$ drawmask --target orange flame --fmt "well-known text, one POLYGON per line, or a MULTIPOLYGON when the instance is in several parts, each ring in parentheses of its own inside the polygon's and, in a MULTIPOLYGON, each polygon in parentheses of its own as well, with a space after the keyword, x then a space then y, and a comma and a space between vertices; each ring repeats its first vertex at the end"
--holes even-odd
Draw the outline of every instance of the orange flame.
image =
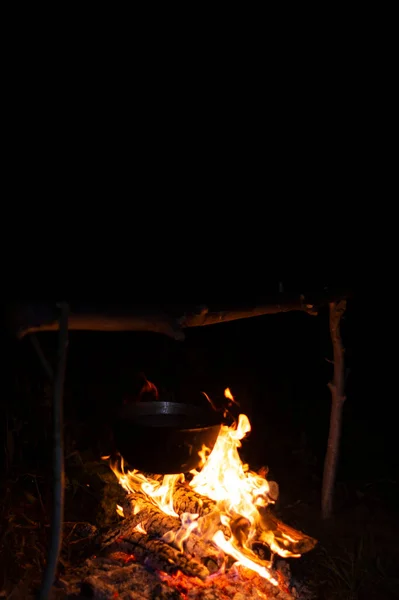
MULTIPOLYGON (((182 525, 178 532, 169 532, 162 538, 168 543, 172 543, 181 550, 192 531, 197 529, 203 537, 208 537, 220 550, 236 559, 238 563, 254 571, 277 587, 278 582, 269 572, 270 563, 260 559, 250 548, 251 541, 254 537, 260 518, 258 509, 276 501, 276 483, 271 490, 267 480, 259 474, 249 471, 248 466, 242 463, 238 451, 241 446, 241 441, 252 429, 247 415, 240 414, 237 422, 232 426, 222 426, 215 445, 211 451, 204 446, 199 453, 201 459, 200 470, 191 471, 193 478, 189 484, 195 492, 215 501, 220 523, 230 528, 230 539, 226 539, 221 529, 207 528, 205 519, 193 514, 186 513, 180 516, 182 525), (245 525, 245 533, 239 536, 235 534, 235 524, 241 520, 245 525)), ((165 475, 161 481, 148 477, 136 470, 125 471, 122 457, 120 465, 112 464, 111 467, 123 488, 130 494, 142 492, 167 515, 178 516, 173 507, 173 490, 178 481, 184 482, 184 474, 165 475)), ((228 387, 225 391, 225 397, 238 405, 228 387)), ((273 550, 273 535, 270 541, 273 550)), ((296 556, 287 550, 287 555, 296 556)))
POLYGON ((256 563, 245 555, 241 551, 234 547, 231 541, 227 541, 224 536, 220 530, 212 537, 215 544, 227 554, 237 559, 238 562, 244 566, 258 573, 262 577, 266 579, 275 586, 278 586, 278 581, 271 575, 266 566, 256 563))
POLYGON ((235 399, 232 394, 230 390, 230 388, 226 388, 224 392, 225 397, 230 400, 235 404, 238 406, 239 406, 238 402, 235 399))
POLYGON ((252 525, 256 524, 258 517, 257 506, 266 506, 270 501, 268 497, 269 487, 268 482, 258 475, 247 470, 247 466, 242 463, 237 450, 241 445, 241 439, 252 429, 247 416, 240 414, 238 421, 237 428, 222 426, 221 430, 214 447, 207 459, 205 464, 200 472, 192 471, 195 475, 190 485, 195 491, 216 501, 224 503, 224 511, 232 517, 233 513, 241 515, 248 519, 252 525))
POLYGON ((130 494, 140 491, 143 491, 149 499, 165 513, 171 516, 178 516, 173 507, 173 490, 178 480, 184 481, 184 474, 165 475, 162 482, 150 478, 141 473, 137 470, 129 471, 125 472, 123 457, 120 457, 121 461, 120 466, 116 462, 110 464, 111 468, 117 477, 121 486, 130 494))

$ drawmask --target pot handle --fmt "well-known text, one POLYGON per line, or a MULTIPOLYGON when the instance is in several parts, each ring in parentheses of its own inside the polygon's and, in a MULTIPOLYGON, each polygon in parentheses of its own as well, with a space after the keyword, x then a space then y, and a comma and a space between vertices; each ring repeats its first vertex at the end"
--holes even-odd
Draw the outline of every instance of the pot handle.
POLYGON ((238 402, 234 398, 229 388, 226 388, 224 395, 224 402, 220 406, 216 405, 206 393, 202 392, 203 396, 204 396, 211 407, 214 411, 223 415, 223 424, 231 426, 233 423, 237 422, 240 411, 240 407, 238 402))

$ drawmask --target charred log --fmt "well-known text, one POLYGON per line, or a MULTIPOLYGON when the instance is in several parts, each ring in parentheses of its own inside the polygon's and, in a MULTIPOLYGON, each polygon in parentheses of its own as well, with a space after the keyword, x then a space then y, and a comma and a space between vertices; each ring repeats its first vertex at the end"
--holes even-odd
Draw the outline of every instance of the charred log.
POLYGON ((182 543, 177 533, 183 528, 180 519, 165 514, 150 501, 140 494, 135 494, 126 499, 123 507, 125 518, 120 524, 107 534, 105 545, 113 544, 119 538, 127 539, 131 532, 139 526, 150 536, 159 539, 164 537, 164 541, 172 545, 178 550, 183 550, 189 555, 201 561, 210 572, 214 572, 222 565, 224 558, 222 553, 211 543, 194 530, 182 543))
POLYGON ((207 515, 216 511, 216 502, 201 495, 196 492, 186 484, 178 484, 173 493, 173 506, 175 511, 179 514, 185 513, 198 514, 201 516, 207 515))
POLYGON ((256 539, 252 542, 255 544, 260 541, 270 547, 271 551, 282 557, 286 557, 292 555, 301 555, 313 549, 317 543, 317 540, 303 533, 284 523, 279 519, 268 509, 260 509, 259 512, 261 518, 258 527, 256 539))
POLYGON ((173 506, 176 513, 180 515, 184 513, 198 514, 201 519, 201 526, 202 532, 207 531, 208 538, 212 538, 213 533, 220 529, 228 540, 231 534, 230 528, 220 523, 220 514, 215 501, 201 495, 196 492, 186 484, 178 484, 173 493, 173 506))
POLYGON ((208 569, 201 563, 195 559, 188 556, 172 547, 160 539, 157 539, 147 534, 127 528, 124 535, 110 541, 107 535, 104 539, 104 544, 108 552, 117 550, 125 552, 134 556, 139 562, 152 569, 163 571, 170 574, 175 573, 179 570, 186 575, 199 578, 204 579, 210 574, 208 569))
MULTIPOLYGON (((199 515, 198 526, 181 545, 175 535, 182 527, 180 519, 165 514, 140 492, 128 496, 123 506, 125 520, 104 539, 104 546, 109 546, 122 538, 126 540, 132 539, 135 544, 141 533, 134 529, 140 525, 150 539, 155 538, 162 543, 176 545, 172 550, 184 550, 190 555, 201 561, 211 573, 221 565, 222 559, 215 546, 209 541, 217 531, 221 530, 227 540, 233 534, 236 545, 242 548, 247 540, 249 531, 249 522, 245 517, 238 515, 231 520, 231 527, 223 525, 220 520, 220 513, 216 502, 197 493, 186 484, 178 484, 173 493, 173 507, 177 514, 189 513, 199 515)), ((256 534, 251 541, 253 547, 269 546, 271 552, 283 557, 299 556, 315 548, 317 540, 287 525, 275 516, 269 508, 259 508, 260 519, 256 534)))
MULTIPOLYGON (((226 598, 235 598, 238 590, 246 597, 260 597, 257 590, 261 590, 265 597, 292 598, 287 587, 282 584, 275 570, 270 571, 279 582, 278 588, 246 568, 231 567, 235 560, 225 556, 227 568, 218 570, 213 577, 207 578, 211 570, 195 559, 208 555, 209 551, 218 553, 217 549, 197 535, 194 530, 188 538, 189 548, 184 541, 184 554, 170 545, 173 541, 167 541, 165 532, 175 534, 181 526, 179 518, 166 515, 140 492, 128 496, 123 505, 125 518, 100 539, 98 556, 88 560, 81 568, 73 568, 70 574, 65 576, 70 597, 110 598, 115 597, 149 599, 154 598, 175 600, 186 598, 191 590, 200 600, 219 599, 221 590, 226 598), (196 557, 190 556, 189 551, 196 557)), ((283 532, 293 540, 295 533, 299 534, 301 541, 310 539, 282 523, 271 514, 263 514, 262 525, 273 530, 273 536, 283 545, 283 532)), ((246 518, 238 517, 231 524, 237 543, 241 534, 244 543, 247 533, 246 518)), ((202 519, 212 518, 217 512, 215 503, 208 500, 202 519)), ((240 548, 248 557, 266 567, 264 558, 257 560, 244 548, 240 548)), ((197 509, 203 508, 196 497, 196 493, 190 493, 190 502, 197 501, 197 509)), ((181 489, 179 497, 184 497, 181 489)), ((222 552, 217 558, 223 558, 222 552)))
MULTIPOLYGON (((199 515, 199 528, 197 532, 197 538, 205 535, 209 541, 217 530, 222 530, 227 540, 233 534, 238 545, 242 546, 247 538, 249 522, 245 518, 239 515, 232 521, 232 529, 221 524, 219 511, 216 502, 197 493, 186 484, 178 484, 173 493, 173 507, 177 514, 190 513, 199 515)), ((269 547, 272 552, 284 557, 303 554, 313 549, 317 543, 315 539, 284 523, 274 515, 270 509, 259 509, 260 519, 256 536, 252 541, 253 545, 260 542, 269 547)), ((132 506, 147 508, 151 517, 154 534, 157 535, 156 530, 162 531, 164 527, 170 527, 170 531, 174 531, 172 521, 177 525, 178 521, 172 517, 168 517, 158 509, 158 514, 154 514, 157 510, 154 505, 139 494, 136 494, 127 508, 131 515, 132 506)), ((191 546, 191 553, 202 558, 199 548, 194 552, 191 546)), ((193 542, 189 542, 190 546, 195 545, 196 541, 195 535, 193 542)), ((142 518, 137 522, 142 522, 142 518)))
MULTIPOLYGON (((256 538, 253 543, 260 541, 270 547, 272 551, 283 557, 303 554, 313 549, 317 543, 317 540, 303 533, 284 523, 274 515, 270 509, 259 509, 260 521, 256 538)), ((205 517, 204 522, 217 513, 216 504, 213 500, 204 497, 184 485, 178 485, 173 495, 173 503, 175 511, 179 514, 183 512, 195 512, 205 517)), ((232 524, 234 529, 233 533, 238 544, 242 545, 248 532, 245 518, 238 515, 232 524)), ((216 527, 222 530, 227 539, 229 536, 229 527, 220 526, 216 527)))
MULTIPOLYGON (((261 542, 270 547, 271 551, 282 557, 303 554, 313 549, 317 543, 315 539, 285 524, 279 519, 268 509, 259 509, 260 519, 257 534, 252 543, 261 542)), ((217 518, 218 512, 216 506, 216 502, 197 493, 185 485, 178 485, 173 495, 173 503, 175 511, 179 514, 186 512, 194 512, 203 517, 203 530, 208 527, 213 527, 215 532, 220 528, 228 540, 230 536, 230 531, 228 527, 223 526, 217 518)), ((232 532, 238 545, 243 545, 248 535, 248 521, 243 517, 238 515, 232 522, 232 532)))

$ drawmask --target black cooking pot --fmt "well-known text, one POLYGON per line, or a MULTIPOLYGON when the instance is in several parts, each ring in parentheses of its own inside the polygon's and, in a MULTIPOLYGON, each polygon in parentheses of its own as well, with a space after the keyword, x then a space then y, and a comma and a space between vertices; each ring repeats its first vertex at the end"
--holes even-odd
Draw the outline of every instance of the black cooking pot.
POLYGON ((201 460, 198 453, 204 445, 212 450, 218 436, 222 423, 222 415, 211 408, 173 402, 155 401, 125 404, 120 411, 114 426, 114 438, 117 449, 130 466, 141 471, 162 474, 185 473, 199 466, 201 460))

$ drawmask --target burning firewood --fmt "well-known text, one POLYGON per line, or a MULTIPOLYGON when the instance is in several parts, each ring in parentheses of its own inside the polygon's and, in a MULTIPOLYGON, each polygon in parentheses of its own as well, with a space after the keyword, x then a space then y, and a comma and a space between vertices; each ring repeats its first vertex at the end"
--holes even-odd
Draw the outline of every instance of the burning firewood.
MULTIPOLYGON (((257 530, 257 534, 252 543, 261 542, 269 546, 271 551, 282 557, 293 556, 298 556, 311 550, 315 547, 317 540, 287 525, 277 518, 269 508, 263 509, 259 507, 260 521, 257 530)), ((173 506, 177 513, 188 512, 193 512, 205 517, 213 514, 217 514, 216 503, 212 500, 205 498, 187 486, 178 483, 173 494, 173 506)), ((238 544, 242 546, 248 525, 248 520, 238 515, 231 525, 231 529, 238 544)), ((223 532, 228 539, 229 536, 229 527, 221 526, 223 532)))
POLYGON ((178 514, 187 513, 198 514, 199 516, 203 516, 216 512, 216 505, 215 501, 201 495, 196 492, 186 484, 177 484, 173 494, 173 505, 174 509, 178 514))
MULTIPOLYGON (((197 514, 201 517, 199 521, 200 532, 192 532, 185 542, 185 548, 189 554, 193 555, 207 563, 208 559, 219 565, 220 560, 212 544, 207 542, 198 535, 206 533, 207 539, 211 539, 214 532, 219 528, 228 540, 233 533, 237 546, 242 546, 247 538, 249 526, 248 520, 238 515, 230 524, 230 528, 221 524, 215 501, 203 497, 184 484, 178 484, 173 493, 173 507, 179 515, 186 513, 197 514)), ((270 509, 259 509, 260 519, 255 537, 251 540, 252 544, 262 543, 268 546, 272 552, 282 557, 301 555, 313 549, 317 543, 315 539, 287 525, 275 516, 270 509)), ((155 536, 162 537, 167 531, 177 532, 182 525, 177 518, 168 516, 141 494, 130 495, 124 506, 124 512, 126 516, 132 515, 134 511, 140 510, 125 527, 133 528, 140 522, 147 532, 155 536)))
MULTIPOLYGON (((187 537, 185 544, 186 551, 202 560, 207 564, 207 558, 214 562, 215 556, 211 551, 212 544, 206 542, 211 540, 217 531, 221 530, 224 536, 228 541, 233 533, 236 547, 244 547, 250 531, 250 524, 248 519, 238 514, 234 514, 230 511, 230 525, 224 525, 221 521, 221 512, 217 502, 194 491, 191 486, 186 483, 176 482, 172 490, 171 500, 174 512, 181 516, 187 513, 199 516, 198 523, 198 528, 187 537)), ((259 521, 254 536, 252 533, 251 546, 258 544, 269 546, 271 552, 283 557, 298 556, 313 549, 317 542, 312 538, 280 521, 272 512, 269 507, 258 507, 259 521)), ((134 520, 135 525, 127 524, 131 528, 145 520, 147 532, 156 537, 162 537, 167 531, 175 533, 180 529, 181 524, 178 518, 167 515, 139 490, 128 496, 128 501, 124 504, 125 516, 131 515, 136 511, 145 510, 140 517, 134 520)), ((212 564, 211 571, 215 570, 212 564)), ((168 541, 173 541, 173 536, 168 541)), ((220 560, 215 560, 218 565, 220 560)))
POLYGON ((210 542, 205 539, 194 530, 187 536, 179 536, 183 526, 179 518, 167 515, 141 494, 135 494, 126 499, 123 505, 123 511, 125 518, 120 524, 107 534, 105 545, 109 545, 119 538, 127 539, 132 531, 143 530, 150 536, 156 538, 164 538, 163 540, 180 550, 184 550, 189 555, 201 561, 211 573, 216 571, 223 563, 223 554, 210 542))
POLYGON ((283 557, 296 557, 313 548, 316 541, 279 521, 270 510, 270 505, 277 500, 279 491, 276 483, 267 481, 263 475, 252 472, 242 463, 238 451, 242 439, 251 429, 248 417, 239 414, 238 421, 230 426, 223 425, 212 451, 208 454, 205 445, 199 453, 202 461, 201 471, 191 470, 192 478, 186 484, 184 474, 167 474, 162 478, 147 475, 135 469, 125 469, 123 457, 111 462, 111 467, 128 496, 122 507, 118 505, 118 513, 126 519, 104 542, 106 547, 123 552, 133 552, 139 561, 150 564, 166 575, 176 571, 209 581, 206 575, 217 570, 212 577, 220 578, 222 571, 228 572, 236 565, 255 573, 279 592, 280 585, 271 561, 263 559, 255 550, 256 545, 269 547, 272 554, 276 553, 283 557), (216 551, 215 564, 224 568, 212 569, 207 559, 213 560, 216 551))
POLYGON ((231 532, 229 528, 220 522, 220 513, 216 506, 216 502, 195 492, 192 488, 185 484, 177 484, 173 492, 173 508, 179 516, 184 513, 197 514, 202 518, 202 529, 207 528, 208 538, 212 538, 211 531, 216 532, 217 528, 222 531, 226 538, 230 537, 231 532))
POLYGON ((260 519, 257 529, 257 539, 253 542, 261 541, 270 547, 271 551, 282 557, 293 556, 299 556, 313 549, 317 545, 317 540, 289 526, 276 517, 269 509, 259 509, 260 519))
POLYGON ((109 539, 107 535, 103 540, 103 544, 109 552, 116 549, 133 555, 139 562, 152 569, 163 571, 167 573, 174 573, 179 570, 183 573, 192 577, 197 577, 203 580, 210 574, 209 570, 203 564, 187 555, 175 549, 165 542, 140 531, 136 531, 130 527, 126 527, 123 532, 123 537, 109 539))

